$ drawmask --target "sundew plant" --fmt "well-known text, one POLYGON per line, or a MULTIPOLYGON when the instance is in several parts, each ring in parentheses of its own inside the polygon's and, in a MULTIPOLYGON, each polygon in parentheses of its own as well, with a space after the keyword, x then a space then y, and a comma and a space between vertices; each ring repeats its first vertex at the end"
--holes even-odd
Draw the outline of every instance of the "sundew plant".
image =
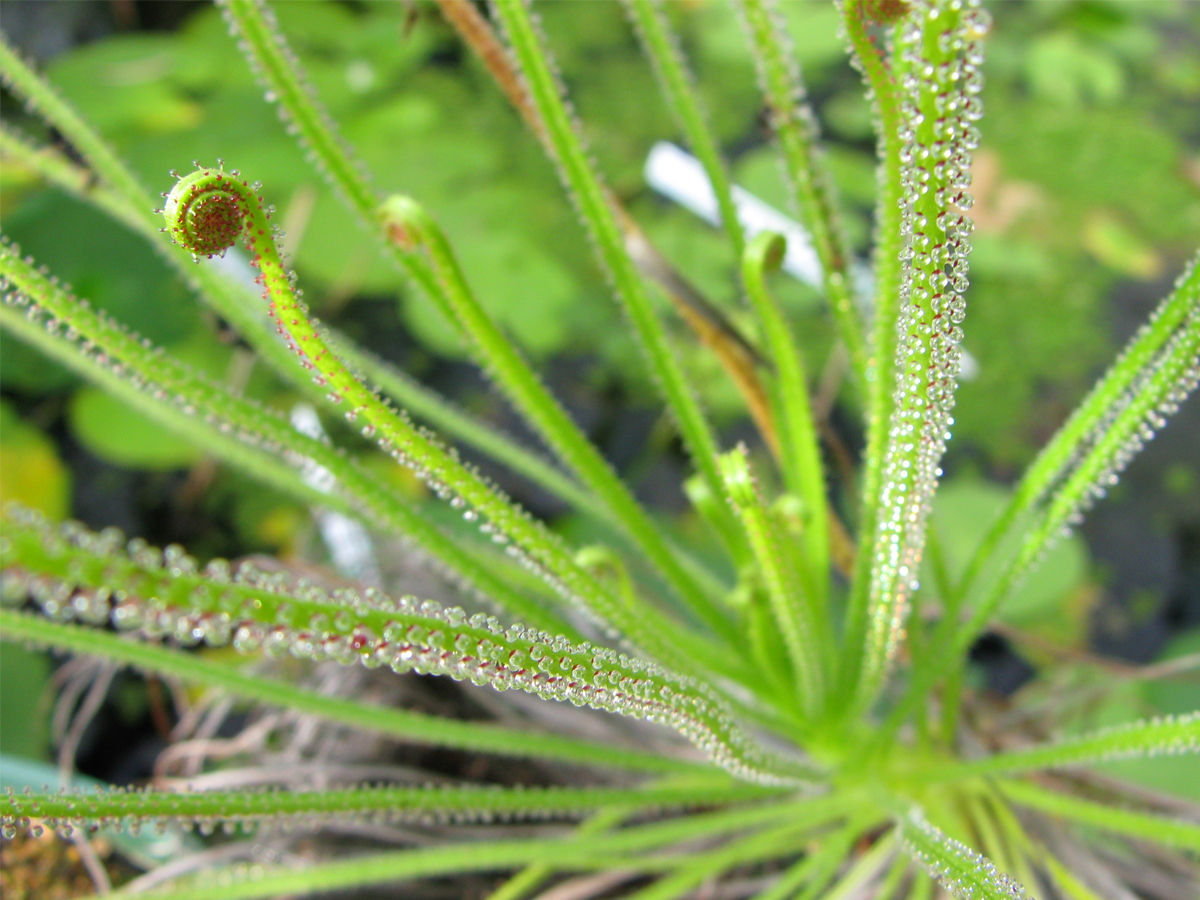
MULTIPOLYGON (((5 44, 0 56, 5 86, 61 140, 42 146, 7 126, 0 135, 4 160, 72 193, 155 245, 210 308, 317 410, 326 427, 310 427, 192 367, 76 295, 6 237, 0 247, 4 338, 29 344, 233 468, 326 514, 338 513, 435 561, 461 591, 461 608, 344 572, 212 559, 7 506, 0 541, 3 640, 101 658, 234 703, 287 709, 319 728, 357 729, 392 740, 498 758, 500 768, 536 759, 547 779, 520 784, 416 772, 405 781, 346 765, 269 772, 249 790, 213 761, 193 778, 149 789, 11 791, 0 802, 4 837, 50 829, 77 843, 95 830, 191 829, 175 857, 118 893, 183 898, 275 897, 483 872, 495 898, 527 897, 570 878, 577 896, 722 897, 1195 897, 1200 880, 1200 811, 1183 800, 1124 783, 1100 762, 1200 751, 1200 713, 1135 720, 1099 731, 1065 734, 1042 712, 991 718, 964 705, 968 652, 1004 604, 1019 596, 1054 543, 1072 530, 1195 387, 1200 373, 1200 272, 1195 261, 1021 475, 960 577, 947 574, 929 528, 969 325, 972 152, 977 151, 989 13, 973 0, 843 0, 837 6, 848 52, 870 100, 879 154, 870 286, 857 277, 791 39, 772 0, 733 0, 795 210, 811 234, 852 408, 861 409, 864 445, 853 483, 833 490, 837 472, 795 323, 771 283, 787 249, 782 235, 747 228, 671 20, 684 11, 649 0, 622 3, 685 142, 710 181, 729 258, 737 261, 738 313, 704 300, 640 230, 594 163, 533 4, 496 0, 485 12, 466 0, 437 0, 438 10, 485 67, 551 160, 691 466, 684 492, 708 535, 696 546, 662 526, 591 443, 479 294, 438 211, 402 194, 383 195, 321 104, 268 4, 221 0, 232 37, 292 137, 362 224, 362 240, 430 300, 542 446, 527 449, 450 405, 311 316, 281 248, 276 212, 259 195, 272 172, 239 172, 237 160, 163 161, 173 180, 144 186, 92 125, 5 44), (304 674, 321 664, 468 681, 487 693, 494 721, 461 721, 328 692, 304 674), (578 546, 520 507, 453 449, 457 443, 485 451, 570 505, 604 540, 578 546), (713 428, 702 388, 677 355, 682 338, 707 351, 741 398, 757 438, 727 445, 713 428), (436 516, 360 451, 373 444, 455 512, 436 516), (255 270, 256 289, 228 277, 212 258, 244 252, 255 270)), ((387 176, 420 194, 420 172, 387 176)))

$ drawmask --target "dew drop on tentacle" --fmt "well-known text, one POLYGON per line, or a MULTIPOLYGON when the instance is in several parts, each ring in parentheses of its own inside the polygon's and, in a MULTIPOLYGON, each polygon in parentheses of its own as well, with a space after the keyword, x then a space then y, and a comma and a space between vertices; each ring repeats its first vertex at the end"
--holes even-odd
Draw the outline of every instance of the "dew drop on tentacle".
POLYGON ((916 587, 930 497, 938 480, 940 460, 949 437, 955 386, 960 360, 968 254, 971 152, 979 134, 971 123, 977 117, 981 54, 978 39, 986 29, 987 18, 972 1, 940 7, 926 0, 914 0, 913 14, 897 31, 896 52, 904 63, 899 85, 901 116, 902 249, 900 255, 904 275, 900 290, 896 390, 883 481, 885 485, 876 564, 872 572, 873 643, 887 647, 883 658, 890 659, 901 642, 908 598, 916 587))

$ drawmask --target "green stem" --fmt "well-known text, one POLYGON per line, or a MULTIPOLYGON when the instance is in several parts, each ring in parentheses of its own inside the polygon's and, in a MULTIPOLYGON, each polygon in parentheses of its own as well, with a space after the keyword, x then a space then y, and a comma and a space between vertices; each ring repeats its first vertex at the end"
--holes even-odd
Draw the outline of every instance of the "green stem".
POLYGON ((813 602, 811 587, 804 585, 793 556, 787 553, 787 546, 776 523, 771 521, 752 473, 745 448, 739 447, 720 458, 724 487, 748 537, 770 602, 776 625, 783 634, 797 693, 807 718, 811 719, 822 706, 825 687, 819 634, 812 614, 813 602))
MULTIPOLYGON (((362 220, 372 221, 378 202, 377 196, 369 184, 364 168, 357 160, 353 160, 327 113, 314 99, 311 91, 298 74, 290 51, 279 36, 278 26, 269 8, 260 0, 219 0, 231 26, 239 32, 253 60, 257 73, 276 97, 280 109, 285 111, 299 138, 310 150, 314 159, 327 173, 362 220)), ((419 267, 408 272, 424 287, 432 286, 432 273, 418 271, 419 267)))
POLYGON ((1108 803, 1101 803, 1047 790, 1026 782, 1005 779, 999 785, 1001 792, 1015 803, 1073 822, 1139 839, 1147 840, 1200 853, 1200 824, 1116 807, 1108 803))
POLYGON ((439 281, 439 297, 444 302, 446 315, 456 321, 476 346, 479 359, 486 363, 490 375, 502 387, 518 409, 538 429, 558 455, 601 500, 634 541, 688 605, 720 637, 726 637, 732 628, 728 615, 713 602, 676 559, 663 538, 661 528, 652 521, 622 481, 549 392, 520 353, 481 306, 467 282, 445 235, 424 209, 410 198, 395 196, 387 200, 379 213, 394 242, 410 249, 423 248, 439 281))
MULTIPOLYGON (((805 549, 801 562, 812 590, 809 599, 814 623, 819 624, 817 636, 827 649, 832 650, 832 636, 826 607, 829 589, 829 517, 832 513, 827 502, 824 471, 810 402, 803 358, 781 308, 765 285, 765 273, 777 269, 783 258, 785 247, 782 236, 765 231, 750 242, 742 259, 743 280, 752 306, 763 325, 769 358, 774 368, 773 399, 780 430, 782 466, 788 487, 803 503, 803 541, 805 549)), ((826 663, 832 658, 826 653, 826 663)))
POLYGON ((820 844, 783 872, 773 885, 755 896, 753 900, 814 900, 822 895, 839 868, 844 864, 854 844, 870 824, 869 818, 864 816, 847 822, 842 826, 822 836, 820 844))
POLYGON ((714 192, 722 224, 736 258, 741 259, 745 246, 745 237, 733 199, 731 185, 714 136, 709 126, 692 79, 675 35, 670 30, 660 0, 623 0, 623 5, 634 24, 644 50, 651 61, 663 94, 678 124, 687 137, 690 147, 700 161, 714 192))
POLYGON ((1199 255, 1184 269, 1173 290, 1138 331, 1117 360, 1045 446, 1023 475, 1008 502, 968 562, 955 593, 959 603, 972 591, 979 576, 1014 529, 1045 495, 1095 439, 1099 429, 1157 355, 1200 303, 1200 259, 1199 255))
POLYGON ((715 881, 725 872, 735 867, 764 862, 773 858, 791 854, 813 826, 789 821, 783 825, 768 828, 711 849, 701 857, 693 859, 690 864, 664 876, 649 886, 627 896, 627 900, 674 900, 691 895, 692 891, 704 883, 715 881))
POLYGON ((897 332, 902 279, 901 252, 904 241, 901 231, 903 190, 901 178, 902 118, 895 70, 903 67, 906 61, 894 54, 889 61, 867 36, 862 7, 867 0, 842 0, 843 23, 853 49, 852 59, 861 68, 868 83, 876 112, 874 119, 879 157, 877 180, 879 196, 875 210, 875 246, 873 256, 874 296, 870 351, 866 373, 868 390, 867 445, 863 458, 856 565, 847 608, 838 698, 844 706, 861 672, 870 600, 870 574, 874 558, 876 518, 879 512, 889 424, 892 417, 895 393, 897 332))
POLYGON ((298 711, 354 728, 428 746, 636 771, 654 773, 712 771, 706 764, 623 748, 610 742, 598 742, 552 734, 531 735, 530 731, 483 722, 464 722, 397 708, 383 707, 317 693, 260 673, 247 673, 210 655, 181 653, 171 648, 124 639, 119 635, 90 628, 48 621, 40 617, 0 608, 0 638, 75 653, 87 654, 249 700, 298 711))
POLYGON ((1200 712, 1177 716, 1168 716, 1120 725, 1092 733, 1059 740, 1052 743, 1003 752, 985 758, 951 763, 941 762, 915 775, 923 783, 944 783, 985 775, 1012 774, 1031 771, 1079 767, 1110 760, 1200 753, 1200 712))
POLYGON ((88 160, 95 173, 119 193, 127 197, 141 197, 146 195, 145 189, 112 151, 91 129, 75 110, 38 76, 4 40, 0 40, 0 71, 6 86, 25 99, 26 106, 56 128, 70 143, 73 148, 88 160))
POLYGON ((848 268, 850 256, 840 223, 833 188, 819 148, 816 122, 804 98, 804 87, 796 61, 796 54, 779 20, 779 14, 772 0, 739 0, 737 6, 750 39, 760 83, 771 112, 771 123, 781 150, 793 199, 813 237, 813 243, 822 266, 825 292, 841 337, 848 351, 855 379, 860 387, 867 384, 867 352, 859 313, 854 304, 848 268))
POLYGON ((562 175, 603 264, 625 308, 671 412, 679 426, 692 461, 715 496, 722 496, 717 463, 717 443, 702 410, 669 346, 666 333, 654 311, 650 297, 627 250, 604 187, 588 161, 582 139, 567 110, 559 84, 553 74, 549 52, 538 35, 524 0, 498 0, 495 8, 506 29, 516 59, 525 77, 529 93, 537 108, 562 175))
POLYGON ((441 819, 469 821, 480 818, 535 819, 552 816, 575 816, 587 811, 612 806, 637 809, 656 808, 679 809, 755 798, 743 785, 712 786, 687 781, 658 783, 631 788, 503 787, 489 785, 408 787, 404 786, 381 786, 300 790, 196 790, 187 792, 106 790, 83 794, 33 792, 0 798, 0 824, 11 824, 25 817, 46 819, 51 826, 127 827, 135 823, 176 821, 182 824, 218 819, 224 822, 284 824, 290 816, 308 822, 314 819, 365 819, 375 822, 427 821, 435 814, 441 819))
MULTIPOLYGON (((551 864, 542 862, 532 864, 518 872, 487 896, 486 900, 520 900, 554 874, 554 868, 551 864)), ((573 834, 578 837, 609 832, 636 811, 629 807, 610 807, 588 819, 579 826, 573 834)))
POLYGON ((669 871, 691 860, 678 854, 644 855, 650 851, 677 842, 739 832, 757 824, 777 822, 799 814, 812 815, 805 804, 785 803, 696 816, 622 830, 611 834, 473 842, 467 854, 461 845, 439 846, 389 852, 299 868, 272 867, 259 872, 253 880, 224 879, 217 883, 176 882, 167 889, 151 893, 107 895, 115 898, 134 897, 155 900, 245 900, 368 885, 441 874, 508 869, 525 864, 544 863, 559 871, 585 871, 628 868, 638 871, 669 871))

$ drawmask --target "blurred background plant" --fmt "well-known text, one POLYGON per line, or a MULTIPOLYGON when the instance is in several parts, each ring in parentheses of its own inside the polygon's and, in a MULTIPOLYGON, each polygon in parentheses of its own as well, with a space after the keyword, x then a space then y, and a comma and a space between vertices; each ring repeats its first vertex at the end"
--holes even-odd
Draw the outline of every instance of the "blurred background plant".
MULTIPOLYGON (((950 571, 960 569, 1013 478, 1169 287, 1200 234, 1200 3, 1082 0, 1073 3, 998 3, 988 53, 983 144, 976 160, 969 349, 979 368, 963 385, 934 520, 950 571)), ((563 197, 553 171, 479 64, 427 4, 279 3, 276 15, 324 103, 386 192, 404 190, 419 198, 451 233, 474 286, 628 482, 693 542, 705 531, 682 512, 683 459, 563 197)), ((262 179, 283 225, 309 304, 346 334, 505 430, 526 434, 463 356, 461 344, 423 297, 408 294, 285 132, 244 63, 231 57, 227 28, 216 11, 200 3, 10 3, 3 5, 4 29, 149 184, 168 186, 164 161, 230 159, 262 179)), ((305 508, 222 467, 18 342, 5 338, 0 359, 0 491, 57 519, 71 516, 208 555, 321 558, 320 539, 305 508)), ((1192 402, 1133 466, 1076 537, 1060 546, 1031 589, 977 648, 979 688, 1009 695, 1046 659, 1099 652, 1142 663, 1200 651, 1200 407, 1192 402)), ((229 334, 221 345, 209 338, 222 328, 143 242, 14 164, 0 168, 0 208, 6 233, 80 293, 193 366, 240 384, 249 395, 285 408, 295 398, 229 334)), ((648 149, 676 131, 618 5, 546 3, 540 8, 601 169, 655 242, 698 287, 737 320, 735 264, 720 233, 650 191, 641 172, 648 149)), ((849 67, 831 3, 784 3, 858 254, 866 255, 875 190, 874 138, 859 75, 849 67)), ((741 31, 725 4, 681 3, 671 6, 736 182, 781 210, 788 208, 741 31)), ((120 679, 102 718, 77 740, 80 770, 117 782, 137 775, 161 743, 153 691, 133 676, 120 679), (117 733, 137 734, 146 754, 133 759, 117 733)), ((55 679, 52 661, 6 643, 0 658, 0 747, 7 754, 50 759, 50 729, 24 728, 55 679)), ((1186 686, 1130 680, 1103 695, 1080 694, 1077 728, 1189 708, 1186 686)), ((752 435, 740 401, 704 347, 678 342, 727 442, 752 435)), ((809 359, 827 361, 835 336, 815 289, 782 280, 778 288, 809 359)), ((483 463, 511 495, 584 544, 590 535, 552 496, 483 463)), ((1173 760, 1122 763, 1122 775, 1200 798, 1200 773, 1173 760)), ((862 440, 850 391, 837 390, 835 359, 827 367, 832 426, 855 459, 862 440)), ((435 516, 455 516, 399 470, 393 477, 435 516)), ((4 119, 38 135, 40 126, 4 95, 4 119)), ((361 454, 385 467, 385 460, 359 441, 361 454)))

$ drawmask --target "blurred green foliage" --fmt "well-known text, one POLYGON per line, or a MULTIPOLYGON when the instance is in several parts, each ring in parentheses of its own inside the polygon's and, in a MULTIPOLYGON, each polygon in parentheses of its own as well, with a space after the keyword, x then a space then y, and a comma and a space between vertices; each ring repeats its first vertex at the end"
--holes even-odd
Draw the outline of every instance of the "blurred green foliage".
POLYGON ((0 656, 0 725, 0 755, 19 757, 27 759, 42 759, 49 750, 48 712, 52 697, 50 679, 53 663, 45 653, 7 642, 0 656))
POLYGON ((22 421, 15 409, 6 401, 0 404, 0 503, 14 501, 42 512, 48 516, 68 516, 70 511, 70 474, 58 456, 54 442, 32 424, 22 421))

